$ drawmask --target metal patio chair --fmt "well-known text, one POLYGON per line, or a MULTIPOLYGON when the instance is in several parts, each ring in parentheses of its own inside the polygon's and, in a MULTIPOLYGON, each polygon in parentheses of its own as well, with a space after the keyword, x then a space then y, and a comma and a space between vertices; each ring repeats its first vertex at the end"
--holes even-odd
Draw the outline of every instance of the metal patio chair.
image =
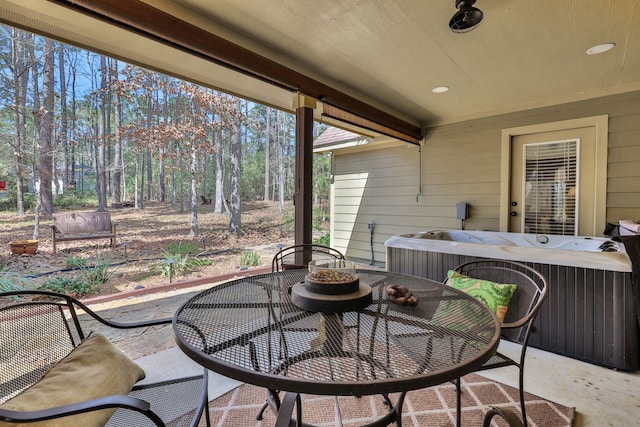
MULTIPOLYGON (((524 427, 527 426, 526 412, 524 394, 524 366, 527 347, 533 323, 548 292, 547 280, 544 275, 532 268, 518 262, 499 260, 484 259, 466 262, 453 269, 463 275, 492 282, 517 285, 517 289, 511 299, 504 321, 501 326, 501 337, 521 345, 520 357, 515 360, 498 352, 487 361, 478 371, 508 366, 516 366, 519 371, 519 397, 524 427)), ((460 379, 456 379, 457 397, 457 424, 460 425, 461 411, 461 396, 460 379)))
POLYGON ((206 419, 206 426, 210 426, 208 403, 208 371, 203 368, 202 374, 168 381, 133 385, 143 374, 140 368, 104 337, 99 336, 106 347, 98 347, 98 351, 87 355, 86 350, 97 341, 95 333, 90 333, 87 328, 97 326, 98 322, 111 328, 122 329, 138 329, 137 334, 144 333, 146 327, 171 324, 172 318, 125 323, 104 319, 74 297, 47 291, 13 291, 0 294, 0 421, 20 423, 47 420, 57 421, 59 425, 105 425, 103 421, 90 423, 87 418, 96 416, 107 407, 113 414, 101 415, 107 419, 106 426, 197 426, 204 412, 206 419), (47 390, 42 403, 37 407, 30 407, 29 389, 39 390, 47 390), (115 379, 121 371, 140 370, 131 381, 123 386, 115 379), (131 389, 130 394, 109 392, 111 383, 118 383, 118 389, 131 389), (94 376, 105 369, 106 364, 109 368, 97 382, 94 376), (59 397, 69 390, 76 390, 71 398, 59 397), (63 378, 52 387, 50 379, 63 378), (24 393, 21 406, 14 402, 24 393))
POLYGON ((329 261, 337 260, 344 260, 345 256, 339 251, 333 248, 321 245, 313 244, 299 244, 280 249, 274 256, 272 260, 272 272, 276 272, 291 269, 306 269, 310 260, 321 260, 325 259, 329 261))
MULTIPOLYGON (((312 260, 325 260, 330 261, 341 260, 345 260, 344 255, 339 251, 330 247, 314 244, 302 244, 298 245, 294 245, 280 249, 272 258, 272 272, 277 272, 294 269, 308 269, 308 263, 312 260)), ((303 333, 308 333, 316 330, 299 324, 299 326, 288 327, 289 330, 297 330, 303 333)), ((262 420, 265 411, 269 405, 268 401, 264 404, 256 417, 257 420, 262 420)), ((285 356, 287 345, 283 337, 281 340, 282 350, 281 358, 285 356)), ((287 316, 287 312, 284 305, 277 315, 283 318, 287 316)), ((268 390, 268 394, 275 396, 279 395, 277 390, 268 390)))
POLYGON ((490 427, 492 419, 496 416, 504 419, 508 423, 509 427, 523 427, 522 423, 519 419, 516 414, 508 409, 503 408, 491 407, 484 417, 483 422, 483 427, 490 427))

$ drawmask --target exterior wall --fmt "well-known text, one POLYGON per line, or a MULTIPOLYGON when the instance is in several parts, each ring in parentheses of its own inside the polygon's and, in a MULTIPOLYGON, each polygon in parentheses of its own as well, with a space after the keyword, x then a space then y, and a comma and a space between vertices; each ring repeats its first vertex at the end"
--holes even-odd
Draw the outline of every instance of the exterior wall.
POLYGON ((606 220, 614 223, 621 219, 640 219, 640 92, 630 93, 458 123, 427 129, 421 155, 417 146, 408 144, 334 151, 332 217, 332 245, 343 252, 350 258, 371 261, 369 223, 374 223, 373 238, 374 264, 383 266, 385 258, 384 241, 393 235, 445 228, 461 228, 461 222, 455 218, 455 206, 457 202, 468 202, 471 206, 468 219, 464 223, 465 229, 499 230, 500 202, 501 129, 607 114, 609 118, 607 203, 606 220))

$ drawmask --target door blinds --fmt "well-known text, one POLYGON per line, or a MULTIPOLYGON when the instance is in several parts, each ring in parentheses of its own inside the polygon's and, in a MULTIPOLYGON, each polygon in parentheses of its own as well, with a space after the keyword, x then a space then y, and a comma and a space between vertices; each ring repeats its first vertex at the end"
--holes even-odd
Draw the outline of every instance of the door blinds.
POLYGON ((577 235, 577 227, 578 161, 579 139, 573 140, 528 144, 524 146, 523 190, 525 211, 523 218, 522 230, 532 233, 562 235, 577 235))

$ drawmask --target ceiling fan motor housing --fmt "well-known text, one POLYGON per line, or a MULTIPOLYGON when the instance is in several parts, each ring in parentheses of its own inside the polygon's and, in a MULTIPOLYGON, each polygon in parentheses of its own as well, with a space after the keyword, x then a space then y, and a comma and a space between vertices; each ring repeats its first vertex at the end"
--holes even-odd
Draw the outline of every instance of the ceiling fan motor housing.
POLYGON ((457 9, 461 9, 463 7, 470 7, 474 5, 476 1, 477 0, 456 0, 455 6, 457 9))
POLYGON ((460 10, 454 14, 449 23, 450 29, 455 32, 465 32, 474 29, 483 20, 483 12, 473 6, 477 0, 456 0, 455 6, 460 10))

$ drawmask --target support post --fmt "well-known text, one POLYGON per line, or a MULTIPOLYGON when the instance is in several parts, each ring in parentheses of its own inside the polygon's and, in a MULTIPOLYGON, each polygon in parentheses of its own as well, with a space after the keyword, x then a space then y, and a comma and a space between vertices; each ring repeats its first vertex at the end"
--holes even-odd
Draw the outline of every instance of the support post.
MULTIPOLYGON (((295 244, 312 244, 312 222, 313 202, 312 193, 313 187, 312 182, 313 176, 312 172, 313 164, 313 115, 317 100, 297 93, 294 97, 294 103, 296 114, 296 156, 295 179, 295 194, 294 198, 295 210, 295 244)), ((300 263, 305 264, 311 260, 311 253, 304 253, 300 263)))

